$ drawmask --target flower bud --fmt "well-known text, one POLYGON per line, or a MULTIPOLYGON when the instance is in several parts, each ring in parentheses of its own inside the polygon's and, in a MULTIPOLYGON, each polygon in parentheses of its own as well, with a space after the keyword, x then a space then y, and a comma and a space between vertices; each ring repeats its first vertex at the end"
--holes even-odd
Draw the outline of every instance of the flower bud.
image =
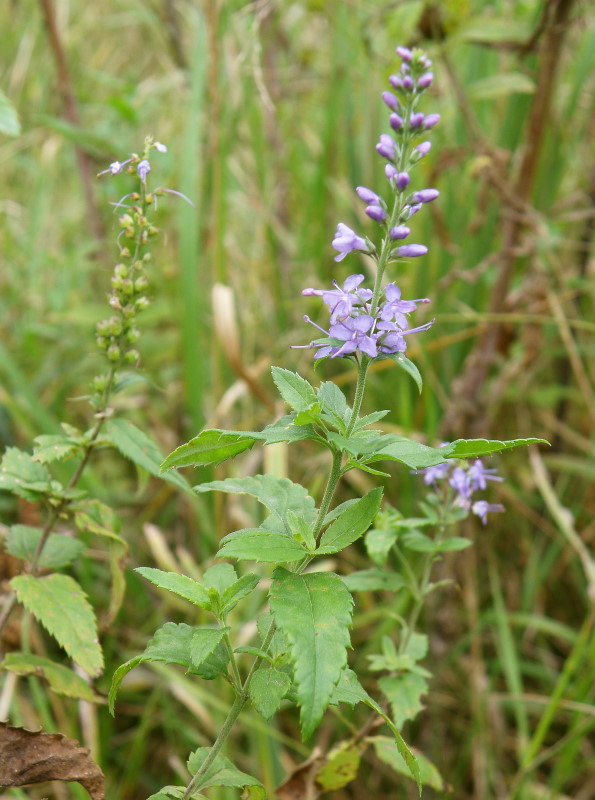
POLYGON ((385 211, 380 206, 376 205, 370 205, 366 207, 365 212, 370 218, 378 222, 382 222, 387 216, 385 211))
POLYGON ((400 46, 396 48, 397 55, 399 55, 402 60, 406 62, 410 62, 412 58, 412 51, 408 48, 400 46))
POLYGON ((392 113, 389 117, 389 123, 392 129, 396 131, 403 129, 403 119, 396 113, 392 113))
POLYGON ((119 299, 116 295, 111 295, 109 298, 108 302, 111 308, 115 309, 113 310, 121 311, 122 309, 121 303, 119 299))
POLYGON ((408 214, 408 218, 410 218, 420 211, 422 207, 422 203, 418 203, 418 204, 407 206, 405 206, 404 210, 407 210, 408 214))
POLYGON ((122 288, 123 284, 123 280, 120 276, 114 275, 111 279, 111 284, 112 288, 116 291, 120 291, 122 288))
POLYGON ((107 349, 108 345, 108 341, 105 337, 99 336, 97 337, 96 338, 96 343, 99 348, 99 349, 103 350, 107 349))
POLYGON ((408 91, 412 90, 414 86, 413 79, 408 75, 406 75, 403 79, 402 83, 403 87, 404 90, 408 91))
POLYGON ((423 125, 424 131, 434 127, 441 119, 440 114, 434 113, 426 116, 424 120, 423 125))
POLYGON ((417 145, 413 150, 413 156, 418 160, 428 154, 431 148, 431 142, 425 141, 417 145))
POLYGON ((102 320, 96 324, 96 332, 99 336, 103 336, 108 335, 111 331, 111 325, 110 320, 102 320))
POLYGON ((92 383, 92 387, 95 392, 103 392, 106 388, 108 384, 108 380, 107 375, 101 375, 94 378, 92 383))
POLYGON ((139 298, 138 298, 135 303, 136 309, 140 311, 146 309, 150 304, 150 302, 147 297, 143 296, 139 298))
POLYGON ((426 246, 418 244, 407 244, 409 245, 404 245, 397 248, 397 252, 398 256, 403 257, 418 257, 424 255, 428 252, 428 248, 426 246))
POLYGON ((107 350, 107 355, 108 359, 112 362, 119 362, 121 355, 120 348, 116 345, 112 343, 107 350))
POLYGON ((417 112, 410 115, 409 125, 411 129, 417 129, 421 127, 424 121, 424 114, 420 112, 417 112))
POLYGON ((134 283, 134 290, 140 293, 145 291, 148 287, 149 283, 148 279, 144 276, 139 276, 134 283))
POLYGON ((131 279, 128 278, 124 280, 123 279, 121 288, 124 294, 130 296, 134 291, 135 285, 131 279))
POLYGON ((149 236, 154 236, 158 234, 160 229, 154 226, 149 226, 148 230, 147 231, 149 236))
POLYGON ((114 268, 114 275, 120 278, 126 278, 128 275, 128 268, 125 264, 119 263, 114 268))
POLYGON ((395 227, 391 228, 389 234, 392 239, 398 240, 406 238, 410 233, 409 227, 402 225, 400 225, 395 227))
POLYGON ((124 358, 124 362, 130 364, 137 363, 140 359, 140 353, 135 349, 131 349, 125 353, 124 358))
POLYGON ((381 96, 386 105, 393 111, 397 111, 399 104, 397 97, 393 93, 388 91, 384 91, 381 96))
POLYGON ((396 168, 391 164, 387 164, 385 167, 385 174, 387 178, 389 181, 391 180, 398 174, 396 168))
POLYGON ((135 230, 134 226, 129 226, 131 227, 126 228, 124 232, 124 236, 128 239, 133 239, 135 236, 135 230))
POLYGON ((400 189, 405 189, 408 185, 410 181, 410 175, 406 172, 401 172, 396 174, 395 185, 400 189))
POLYGON ((131 327, 127 332, 125 337, 128 344, 133 344, 139 340, 141 334, 139 329, 135 327, 131 327))
POLYGON ((130 254, 130 250, 126 247, 124 247, 120 249, 120 256, 123 258, 130 258, 131 252, 130 254))
MULTIPOLYGON (((152 260, 152 256, 151 253, 147 253, 143 255, 142 261, 144 262, 148 262, 152 260)), ((136 262, 139 263, 139 267, 137 268, 140 268, 140 262, 136 262)))
POLYGON ((432 84, 434 76, 432 72, 425 72, 417 81, 417 88, 422 90, 428 88, 432 84))
POLYGON ((389 78, 389 82, 394 89, 403 89, 403 80, 401 76, 397 75, 391 75, 389 78))
POLYGON ((380 199, 378 195, 366 187, 358 186, 356 188, 356 192, 359 198, 365 202, 369 204, 379 205, 380 199))
POLYGON ((134 224, 132 217, 128 214, 124 214, 119 217, 119 224, 121 228, 125 229, 134 224))
POLYGON ((136 314, 138 301, 136 301, 135 305, 128 304, 121 309, 122 314, 125 319, 129 319, 133 318, 136 314))
POLYGON ((390 136, 384 134, 380 136, 380 142, 376 145, 376 149, 379 154, 384 157, 388 159, 393 159, 395 155, 395 143, 390 136))
POLYGON ((426 203, 430 202, 434 200, 440 195, 439 191, 433 188, 429 188, 415 192, 412 197, 413 203, 426 203))

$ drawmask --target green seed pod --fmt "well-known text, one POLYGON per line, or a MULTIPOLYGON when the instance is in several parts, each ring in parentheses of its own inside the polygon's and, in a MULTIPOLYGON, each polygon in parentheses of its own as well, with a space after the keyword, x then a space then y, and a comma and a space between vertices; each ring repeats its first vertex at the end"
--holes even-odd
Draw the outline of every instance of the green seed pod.
POLYGON ((113 344, 108 347, 107 354, 108 359, 112 362, 118 362, 121 357, 121 353, 120 349, 117 345, 113 344))
POLYGON ((135 291, 140 293, 145 291, 148 287, 149 283, 148 279, 144 276, 140 276, 134 283, 134 287, 135 291))
POLYGON ((131 364, 136 363, 140 360, 140 353, 136 349, 132 349, 125 353, 124 358, 125 363, 131 364))
POLYGON ((128 277, 128 267, 124 264, 120 263, 115 266, 114 270, 114 274, 120 278, 124 278, 128 277))
POLYGON ((143 310, 147 308, 150 304, 150 302, 147 297, 143 296, 141 296, 141 297, 137 299, 135 303, 137 311, 138 310, 143 310))

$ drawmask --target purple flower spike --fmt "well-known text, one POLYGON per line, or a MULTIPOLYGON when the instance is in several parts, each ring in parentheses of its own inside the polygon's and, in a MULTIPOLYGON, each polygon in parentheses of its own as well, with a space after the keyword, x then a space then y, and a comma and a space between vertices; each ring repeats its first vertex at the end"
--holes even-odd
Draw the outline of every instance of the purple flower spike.
POLYGON ((414 193, 412 197, 414 203, 428 203, 434 200, 439 197, 440 193, 437 189, 431 188, 421 190, 414 193))
POLYGON ((410 115, 409 125, 413 129, 417 129, 423 126, 424 121, 424 117, 423 113, 418 112, 410 115))
POLYGON ((396 52, 402 60, 407 62, 411 61, 412 57, 412 51, 408 48, 402 46, 396 47, 396 52))
POLYGON ((385 103, 392 111, 396 111, 399 107, 399 103, 397 97, 393 93, 385 90, 382 94, 382 98, 385 103))
POLYGON ((376 357, 378 355, 375 341, 372 337, 367 335, 373 328, 376 319, 370 315, 362 314, 357 317, 351 317, 342 322, 331 326, 329 330, 331 337, 338 339, 346 343, 334 351, 331 356, 333 358, 353 353, 358 350, 372 357, 376 357))
POLYGON ((487 480, 501 481, 504 479, 497 475, 495 469, 486 469, 480 459, 476 459, 473 465, 468 469, 468 473, 472 486, 474 490, 485 490, 487 487, 487 480))
POLYGON ((389 117, 389 124, 393 130, 398 131, 403 128, 404 122, 402 118, 396 113, 392 113, 389 117))
POLYGON ((444 479, 448 473, 450 465, 445 463, 420 470, 420 472, 423 476, 424 484, 437 487, 436 481, 439 480, 444 479))
POLYGON ((426 155, 430 152, 431 148, 431 142, 425 141, 415 147, 413 151, 415 153, 417 153, 419 159, 420 158, 426 155))
POLYGON ((440 121, 441 117, 439 113, 434 113, 426 116, 424 120, 423 125, 424 130, 428 130, 436 125, 440 121))
POLYGON ((378 222, 381 222, 385 220, 387 215, 385 211, 378 205, 370 205, 366 207, 365 212, 370 218, 378 222))
POLYGON ((395 182, 396 186, 400 189, 405 189, 410 182, 410 175, 406 172, 397 173, 395 182))
POLYGON ((480 517, 484 525, 487 524, 487 512, 502 512, 505 510, 503 505, 499 504, 491 504, 484 500, 480 500, 473 503, 471 507, 472 512, 480 517))
POLYGON ((420 77, 417 82, 417 89, 425 89, 429 87, 432 83, 434 78, 433 73, 427 72, 420 77))
POLYGON ((404 245, 397 248, 397 255, 400 257, 418 257, 427 254, 428 250, 426 246, 418 244, 407 244, 409 245, 404 245))
POLYGON ((339 223, 335 237, 332 242, 332 246, 340 253, 335 257, 334 261, 340 261, 348 254, 354 250, 362 250, 368 253, 368 249, 364 239, 360 237, 351 229, 343 223, 339 223))
POLYGON ((400 225, 390 229, 389 234, 392 239, 399 240, 403 239, 410 235, 410 228, 406 226, 400 225))
POLYGON ((360 199, 368 204, 380 205, 380 199, 378 195, 366 187, 360 186, 356 187, 356 192, 360 199))

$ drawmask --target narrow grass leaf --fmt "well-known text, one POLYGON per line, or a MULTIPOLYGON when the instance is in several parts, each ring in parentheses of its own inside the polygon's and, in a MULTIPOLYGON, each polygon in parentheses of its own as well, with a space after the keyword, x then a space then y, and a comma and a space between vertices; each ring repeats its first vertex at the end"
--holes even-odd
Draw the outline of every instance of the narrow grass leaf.
POLYGON ((348 629, 351 623, 353 599, 339 576, 333 573, 311 573, 299 575, 278 567, 274 572, 270 595, 270 605, 277 626, 288 638, 295 667, 295 675, 303 739, 308 738, 314 731, 331 699, 334 688, 347 661, 347 648, 350 642, 348 629))
POLYGON ((20 601, 59 643, 76 663, 93 676, 100 674, 103 668, 103 656, 98 640, 96 618, 83 590, 72 577, 60 574, 55 574, 44 577, 36 577, 32 575, 21 575, 12 579, 11 585, 20 601))

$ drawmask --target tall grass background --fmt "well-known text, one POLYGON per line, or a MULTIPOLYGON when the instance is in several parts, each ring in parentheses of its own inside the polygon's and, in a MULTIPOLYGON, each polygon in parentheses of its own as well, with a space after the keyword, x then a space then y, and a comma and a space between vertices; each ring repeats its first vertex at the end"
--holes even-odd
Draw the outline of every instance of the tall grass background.
MULTIPOLYGON (((142 320, 142 382, 117 399, 118 407, 169 451, 205 426, 257 429, 281 414, 268 369, 276 363, 314 379, 309 352, 289 348, 311 338, 301 316, 319 311, 299 293, 305 286, 323 286, 367 265, 334 263, 330 240, 339 220, 366 232, 372 226, 354 201, 354 185, 383 186, 383 166, 373 147, 387 117, 379 97, 394 66, 394 45, 418 43, 434 58, 437 78, 425 109, 442 113, 431 153, 416 173, 417 187, 437 186, 442 198, 413 220, 414 240, 430 244, 429 255, 405 266, 397 277, 405 297, 430 297, 435 326, 410 347, 426 379, 421 397, 400 370, 379 368, 371 377, 367 409, 391 408, 386 427, 429 443, 470 434, 493 437, 542 436, 552 441, 551 449, 510 453, 496 463, 506 481, 491 491, 507 513, 469 531, 476 546, 441 563, 440 577, 456 577, 428 606, 422 625, 432 634, 429 667, 435 674, 425 712, 404 733, 435 762, 457 798, 587 799, 595 794, 593 730, 593 537, 593 323, 591 246, 595 168, 592 160, 595 27, 587 2, 449 0, 443 3, 323 0, 238 2, 174 0, 23 0, 0 4, 0 86, 21 114, 22 133, 0 140, 0 443, 25 447, 36 434, 54 432, 62 418, 85 427, 87 382, 99 369, 92 328, 103 315, 115 249, 115 217, 108 204, 128 191, 125 177, 84 183, 112 161, 140 148, 146 133, 167 144, 170 151, 152 164, 159 184, 185 192, 196 208, 168 195, 159 206, 161 238, 151 271, 153 304, 142 320), (537 139, 529 126, 543 66, 539 35, 560 5, 569 6, 552 94, 537 139), (459 380, 489 326, 500 325, 499 349, 472 397, 459 380), (494 297, 503 263, 503 220, 524 215, 506 296, 494 297), (519 206, 516 178, 528 148, 538 147, 536 171, 519 206), (452 427, 461 408, 473 431, 452 427), (75 99, 77 117, 64 111, 67 92, 75 99)), ((186 752, 211 740, 231 700, 165 666, 131 673, 114 720, 99 708, 48 695, 32 677, 9 708, 12 723, 64 732, 84 743, 106 771, 110 799, 137 799, 183 776, 186 752)), ((130 566, 149 565, 199 574, 240 511, 232 504, 195 503, 111 456, 95 460, 86 486, 120 509, 131 549, 130 566)), ((115 623, 101 634, 109 665, 98 687, 106 692, 113 669, 140 649, 165 618, 192 621, 183 605, 150 590, 130 572, 125 603, 115 623)), ((311 748, 298 741, 296 719, 286 714, 271 726, 250 711, 230 750, 241 767, 262 777, 271 793, 289 767, 307 757, 311 748)), ((273 447, 212 471, 197 471, 195 482, 226 474, 274 471, 319 491, 325 463, 317 453, 273 447)), ((360 596, 353 636, 358 657, 377 651, 381 634, 391 630, 394 599, 360 596)), ((415 786, 371 759, 356 782, 332 795, 338 798, 414 798, 415 786)), ((394 468, 384 496, 406 514, 423 495, 419 479, 394 468)), ((97 608, 107 605, 107 567, 89 553, 78 575, 97 608)), ((0 495, 3 523, 27 520, 32 510, 0 495)), ((349 732, 332 713, 318 735, 323 748, 349 732)), ((348 364, 324 364, 349 394, 355 376, 348 364)), ((365 566, 365 552, 352 547, 343 572, 365 566)), ((53 785, 57 798, 86 796, 80 787, 53 785)), ((5 797, 46 796, 29 788, 5 792, 5 797)), ((369 484, 363 478, 344 487, 346 498, 369 484)), ((52 646, 39 631, 31 639, 41 652, 52 646)))

